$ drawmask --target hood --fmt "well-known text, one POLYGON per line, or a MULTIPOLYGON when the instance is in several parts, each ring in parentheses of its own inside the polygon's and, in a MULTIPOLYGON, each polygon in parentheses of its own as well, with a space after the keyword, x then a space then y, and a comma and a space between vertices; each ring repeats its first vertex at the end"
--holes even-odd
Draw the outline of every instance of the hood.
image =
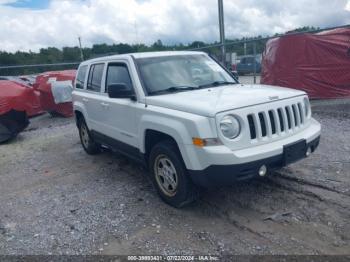
POLYGON ((246 85, 239 84, 235 85, 230 85, 190 91, 181 92, 163 95, 151 96, 146 97, 146 103, 150 105, 168 108, 209 117, 214 117, 217 113, 225 111, 239 108, 263 103, 267 103, 297 96, 305 95, 305 92, 297 90, 286 88, 267 85, 246 85))

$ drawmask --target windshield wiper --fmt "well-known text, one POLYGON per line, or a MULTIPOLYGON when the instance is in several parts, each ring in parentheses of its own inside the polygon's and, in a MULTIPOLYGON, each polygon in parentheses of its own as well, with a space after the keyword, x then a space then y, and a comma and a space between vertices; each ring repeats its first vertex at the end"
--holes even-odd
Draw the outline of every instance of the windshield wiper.
POLYGON ((162 90, 160 90, 149 92, 150 95, 160 94, 169 93, 173 93, 183 91, 193 90, 198 89, 198 86, 173 86, 162 90))
POLYGON ((204 84, 199 86, 199 88, 214 87, 224 85, 228 85, 237 84, 236 82, 222 81, 215 81, 210 83, 204 84))

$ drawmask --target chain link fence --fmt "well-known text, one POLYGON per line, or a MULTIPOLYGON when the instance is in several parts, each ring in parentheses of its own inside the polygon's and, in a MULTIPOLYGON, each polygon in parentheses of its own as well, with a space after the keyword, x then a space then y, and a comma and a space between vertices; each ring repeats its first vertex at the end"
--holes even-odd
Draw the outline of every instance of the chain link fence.
POLYGON ((67 70, 72 69, 77 69, 80 63, 81 62, 73 62, 69 63, 63 63, 45 64, 23 65, 4 66, 0 66, 0 78, 6 78, 12 76, 34 75, 49 71, 67 70))
POLYGON ((238 77, 240 82, 246 84, 251 83, 260 83, 260 77, 262 66, 261 64, 262 60, 262 54, 264 50, 267 39, 258 38, 253 40, 248 40, 238 41, 227 43, 225 45, 226 55, 224 59, 222 56, 221 45, 218 44, 199 48, 192 49, 192 50, 203 51, 209 54, 214 57, 218 61, 224 62, 224 66, 228 69, 237 77, 238 77))
MULTIPOLYGON (((226 41, 224 44, 226 52, 225 57, 222 57, 222 44, 218 43, 206 46, 200 46, 196 48, 188 49, 186 50, 193 50, 204 51, 223 63, 234 75, 238 76, 240 82, 246 84, 261 83, 261 73, 263 69, 262 61, 263 57, 263 53, 266 47, 266 43, 272 38, 303 34, 308 33, 318 33, 334 29, 350 29, 350 25, 345 25, 343 26, 298 32, 289 32, 285 34, 277 34, 272 37, 264 37, 246 38, 234 41, 226 41)), ((76 69, 80 62, 72 62, 68 63, 45 64, 31 65, 0 66, 0 76, 14 76, 32 74, 36 74, 48 71, 71 69, 76 69)), ((349 60, 350 58, 350 38, 349 40, 349 60)), ((289 45, 293 48, 293 42, 289 45)), ((350 90, 350 82, 348 87, 350 90)))

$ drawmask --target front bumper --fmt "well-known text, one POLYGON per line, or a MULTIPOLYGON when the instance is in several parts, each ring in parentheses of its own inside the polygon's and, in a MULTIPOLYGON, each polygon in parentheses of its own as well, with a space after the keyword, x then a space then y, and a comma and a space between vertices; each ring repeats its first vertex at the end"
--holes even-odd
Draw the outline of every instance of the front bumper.
MULTIPOLYGON (((212 165, 208 167, 203 170, 189 170, 190 177, 194 183, 202 187, 214 187, 228 185, 232 184, 235 182, 250 179, 258 176, 259 169, 262 165, 266 166, 269 171, 280 168, 286 165, 285 162, 284 153, 278 155, 254 161, 246 163, 230 165, 212 165)), ((314 152, 318 146, 320 139, 320 135, 317 138, 307 143, 307 147, 310 147, 312 152, 314 152)), ((306 157, 305 153, 300 153, 298 160, 302 159, 306 157)))
POLYGON ((303 129, 293 134, 284 135, 281 139, 269 141, 267 143, 257 144, 253 144, 249 147, 241 149, 231 149, 225 145, 203 147, 202 148, 191 145, 186 145, 180 146, 180 150, 184 159, 186 166, 188 170, 203 170, 210 166, 217 165, 222 165, 224 166, 248 163, 272 157, 282 154, 284 146, 300 140, 304 140, 308 143, 320 136, 321 132, 321 126, 316 120, 311 118, 307 126, 303 129))

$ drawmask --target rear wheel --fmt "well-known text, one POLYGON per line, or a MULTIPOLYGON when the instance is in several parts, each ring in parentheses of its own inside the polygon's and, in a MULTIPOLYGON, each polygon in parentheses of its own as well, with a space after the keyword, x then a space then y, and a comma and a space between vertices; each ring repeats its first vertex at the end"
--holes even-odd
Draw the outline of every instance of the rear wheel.
POLYGON ((198 196, 198 190, 188 176, 187 171, 182 159, 179 151, 175 143, 169 140, 161 142, 153 147, 150 154, 149 163, 152 181, 160 197, 168 204, 175 207, 182 207, 194 201, 198 196))
POLYGON ((0 143, 5 142, 14 138, 21 132, 29 125, 29 121, 25 112, 21 112, 12 110, 11 111, 1 116, 0 121, 0 143))
POLYGON ((93 140, 86 124, 85 120, 82 118, 81 117, 78 124, 79 132, 81 143, 84 149, 87 153, 91 155, 98 154, 101 150, 101 146, 93 140))

